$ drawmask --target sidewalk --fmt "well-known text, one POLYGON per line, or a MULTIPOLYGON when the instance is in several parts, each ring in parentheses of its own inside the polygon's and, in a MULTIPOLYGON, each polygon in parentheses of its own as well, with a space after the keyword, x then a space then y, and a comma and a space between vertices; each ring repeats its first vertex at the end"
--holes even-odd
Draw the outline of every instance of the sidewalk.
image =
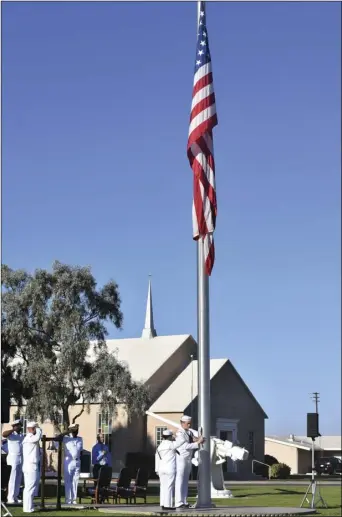
MULTIPOLYGON (((292 486, 307 486, 310 482, 311 478, 308 477, 308 479, 300 480, 238 480, 240 481, 233 480, 225 481, 225 485, 228 489, 233 486, 264 486, 262 485, 275 486, 283 485, 292 486)), ((335 479, 331 480, 327 479, 316 478, 317 482, 321 485, 328 486, 342 486, 342 479, 335 479)), ((46 478, 45 483, 47 485, 53 485, 57 484, 57 479, 52 479, 46 478)), ((159 480, 149 480, 149 486, 154 487, 159 486, 159 480)), ((189 481, 189 487, 196 487, 198 481, 189 481)), ((80 479, 79 484, 84 483, 84 479, 80 479)), ((62 484, 64 484, 63 479, 62 480, 62 484)))

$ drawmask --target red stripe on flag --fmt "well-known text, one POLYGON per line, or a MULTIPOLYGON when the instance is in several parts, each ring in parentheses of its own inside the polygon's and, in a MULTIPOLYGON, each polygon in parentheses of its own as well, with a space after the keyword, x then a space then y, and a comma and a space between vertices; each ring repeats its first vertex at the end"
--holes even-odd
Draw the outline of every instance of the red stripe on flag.
POLYGON ((197 142, 199 138, 201 138, 203 134, 212 130, 214 126, 216 126, 218 122, 216 112, 213 116, 208 119, 197 126, 192 132, 189 136, 188 144, 188 148, 195 142, 197 142))
POLYGON ((191 112, 190 118, 190 122, 191 121, 199 114, 206 109, 212 106, 215 102, 215 93, 212 93, 212 94, 206 97, 196 104, 196 105, 191 112))
POLYGON ((215 260, 215 250, 214 241, 212 237, 212 241, 209 248, 209 252, 206 258, 205 265, 208 276, 210 276, 215 260))
POLYGON ((213 82, 213 77, 211 71, 210 73, 204 76, 200 79, 197 82, 194 86, 193 88, 192 97, 193 97, 203 88, 213 82))

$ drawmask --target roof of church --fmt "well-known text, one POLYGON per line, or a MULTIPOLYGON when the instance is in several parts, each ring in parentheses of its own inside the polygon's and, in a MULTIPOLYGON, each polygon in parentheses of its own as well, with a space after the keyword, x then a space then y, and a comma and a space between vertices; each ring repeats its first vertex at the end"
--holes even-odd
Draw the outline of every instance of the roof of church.
MULTIPOLYGON (((154 403, 149 410, 156 413, 169 412, 183 412, 199 394, 197 389, 198 385, 197 377, 198 369, 198 364, 197 360, 193 360, 183 371, 168 388, 154 403)), ((212 380, 219 371, 224 367, 226 363, 229 363, 232 370, 241 381, 248 393, 259 407, 265 418, 269 418, 255 397, 237 371, 234 367, 229 359, 210 359, 210 380, 212 380)))
POLYGON ((194 339, 189 335, 172 335, 170 336, 157 336, 151 339, 138 338, 126 339, 113 339, 107 340, 108 350, 112 352, 117 351, 117 356, 120 361, 126 362, 129 367, 132 377, 136 381, 141 381, 146 382, 170 357, 180 347, 189 339, 194 339))
MULTIPOLYGON (((183 371, 160 397, 153 404, 150 409, 153 412, 183 412, 188 407, 191 402, 198 394, 197 385, 198 387, 197 378, 198 364, 197 360, 193 360, 183 371)), ((227 359, 210 359, 210 381, 214 377, 227 361, 227 359)))

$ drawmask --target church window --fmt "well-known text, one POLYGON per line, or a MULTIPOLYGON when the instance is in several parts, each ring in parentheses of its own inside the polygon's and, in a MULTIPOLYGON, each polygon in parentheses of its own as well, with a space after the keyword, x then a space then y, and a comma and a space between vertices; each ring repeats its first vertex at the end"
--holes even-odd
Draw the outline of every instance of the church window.
POLYGON ((109 413, 108 412, 104 412, 102 413, 98 413, 97 418, 97 434, 101 433, 104 437, 104 442, 108 447, 110 452, 111 450, 112 439, 111 441, 112 433, 112 419, 109 413))
POLYGON ((155 443, 157 448, 160 444, 162 440, 162 434, 164 430, 167 430, 167 427, 156 427, 155 430, 155 443))

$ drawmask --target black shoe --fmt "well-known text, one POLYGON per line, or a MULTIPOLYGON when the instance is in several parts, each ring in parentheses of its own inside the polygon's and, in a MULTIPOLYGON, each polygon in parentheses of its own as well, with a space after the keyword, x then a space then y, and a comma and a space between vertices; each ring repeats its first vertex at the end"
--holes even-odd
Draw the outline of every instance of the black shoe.
POLYGON ((163 510, 171 511, 176 509, 173 507, 162 507, 163 510))

